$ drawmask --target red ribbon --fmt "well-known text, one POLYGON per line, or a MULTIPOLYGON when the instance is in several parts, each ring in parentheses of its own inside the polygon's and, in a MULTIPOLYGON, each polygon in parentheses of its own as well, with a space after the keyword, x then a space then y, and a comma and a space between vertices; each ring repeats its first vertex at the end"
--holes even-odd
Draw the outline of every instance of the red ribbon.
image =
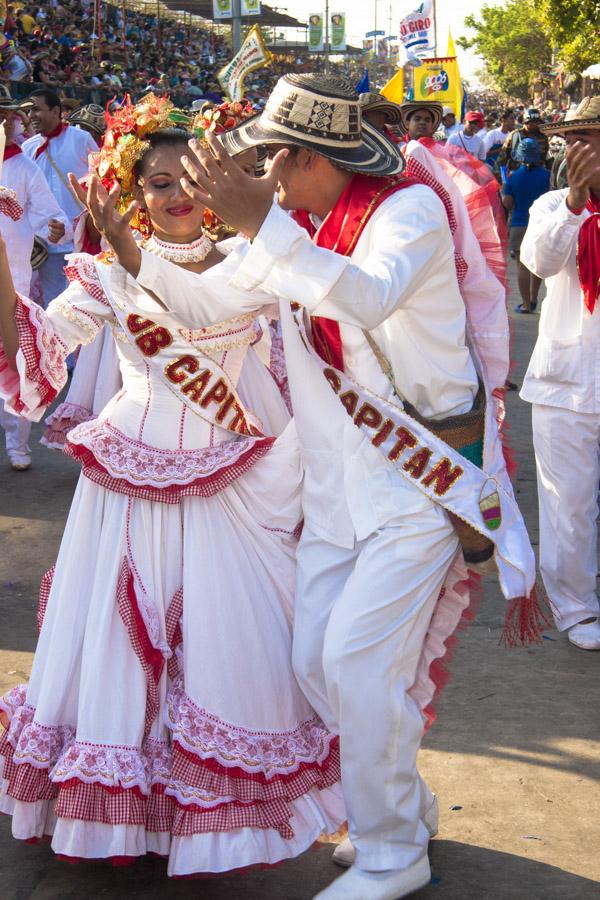
POLYGON ((69 126, 66 122, 60 122, 58 126, 46 135, 42 143, 35 152, 35 159, 38 159, 47 149, 51 140, 56 137, 60 136, 69 126))
POLYGON ((9 160, 22 152, 21 148, 16 144, 10 144, 12 145, 5 146, 3 158, 3 161, 9 160))
POLYGON ((592 214, 582 224, 579 234, 577 250, 577 264, 584 303, 589 312, 593 313, 600 291, 600 198, 591 194, 585 208, 592 214))
MULTIPOLYGON (((334 207, 328 214, 317 230, 313 224, 307 211, 303 210, 295 211, 292 216, 296 222, 307 230, 316 245, 343 255, 350 255, 369 220, 380 204, 397 191, 420 182, 416 179, 399 176, 391 177, 380 177, 357 174, 349 182, 334 207)), ((313 342, 316 351, 323 360, 339 370, 344 372, 343 349, 340 328, 338 321, 316 316, 311 317, 313 342)))

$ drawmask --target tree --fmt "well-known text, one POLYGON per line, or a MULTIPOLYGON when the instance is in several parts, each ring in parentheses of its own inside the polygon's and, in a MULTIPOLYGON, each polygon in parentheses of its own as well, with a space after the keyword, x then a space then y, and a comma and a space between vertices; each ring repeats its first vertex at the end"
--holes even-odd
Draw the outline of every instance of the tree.
POLYGON ((582 72, 588 65, 600 62, 600 0, 539 0, 537 7, 537 14, 544 31, 548 35, 557 51, 557 57, 571 72, 582 72))
MULTIPOLYGON (((533 0, 508 0, 504 6, 483 6, 479 18, 473 15, 466 17, 464 24, 476 34, 471 38, 460 37, 457 42, 463 49, 474 48, 484 59, 491 76, 499 88, 511 96, 526 98, 530 92, 530 81, 542 71, 549 71, 552 60, 552 46, 544 29, 540 27, 540 21, 533 0)), ((571 0, 574 4, 580 0, 571 0)))

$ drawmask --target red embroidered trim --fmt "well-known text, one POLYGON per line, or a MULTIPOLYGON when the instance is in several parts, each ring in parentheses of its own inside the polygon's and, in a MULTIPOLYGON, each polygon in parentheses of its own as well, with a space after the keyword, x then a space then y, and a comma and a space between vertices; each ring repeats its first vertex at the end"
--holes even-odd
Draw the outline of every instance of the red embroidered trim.
MULTIPOLYGON (((53 385, 44 374, 41 365, 42 359, 37 340, 37 330, 32 322, 30 309, 22 301, 18 295, 15 311, 15 321, 17 328, 19 340, 19 346, 25 361, 25 378, 36 386, 39 397, 38 406, 42 407, 51 403, 66 380, 67 374, 63 361, 64 375, 64 380, 60 379, 57 371, 57 382, 62 380, 62 384, 53 385)), ((13 405, 16 412, 24 412, 26 408, 25 404, 17 397, 13 405)), ((53 336, 57 347, 59 342, 58 336, 53 336)), ((50 341, 54 340, 51 336, 50 341)))
POLYGON ((184 496, 195 496, 210 497, 229 487, 234 481, 253 467, 271 448, 275 438, 261 438, 230 466, 225 466, 208 476, 202 476, 187 485, 173 484, 163 488, 159 488, 149 485, 134 485, 122 478, 113 477, 86 446, 67 441, 64 452, 81 463, 83 473, 87 478, 105 489, 134 498, 172 504, 178 504, 184 496))
POLYGON ((41 632, 50 593, 55 571, 55 566, 52 566, 44 575, 41 581, 39 595, 37 615, 37 620, 38 632, 41 632))
POLYGON ((104 290, 94 262, 94 257, 87 254, 73 254, 68 257, 69 261, 64 271, 67 278, 70 283, 77 282, 81 284, 90 296, 107 306, 110 307, 110 303, 104 290))

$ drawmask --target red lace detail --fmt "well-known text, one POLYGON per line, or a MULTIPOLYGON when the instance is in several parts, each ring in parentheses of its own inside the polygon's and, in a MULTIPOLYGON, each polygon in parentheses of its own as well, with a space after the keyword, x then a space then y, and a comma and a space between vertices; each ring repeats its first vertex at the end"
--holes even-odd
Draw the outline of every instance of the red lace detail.
MULTIPOLYGON (((19 346, 25 362, 25 380, 33 386, 36 393, 36 408, 46 406, 55 398, 66 382, 67 374, 65 362, 67 351, 49 323, 42 309, 34 304, 26 303, 17 295, 15 318, 19 339, 19 346)), ((22 400, 20 395, 11 403, 15 412, 20 413, 29 411, 30 405, 22 400)))
POLYGON ((160 650, 153 646, 141 613, 139 609, 136 595, 133 575, 129 567, 127 560, 123 560, 117 585, 117 604, 120 616, 128 633, 131 645, 139 660, 147 680, 147 689, 145 723, 145 733, 147 735, 158 713, 159 707, 158 685, 164 666, 165 659, 160 650))
POLYGON ((37 620, 38 632, 41 631, 50 593, 55 571, 55 566, 53 566, 43 575, 40 586, 37 615, 37 620))
POLYGON ((50 416, 45 419, 46 428, 40 442, 47 447, 52 449, 63 450, 69 432, 80 424, 92 421, 96 418, 90 410, 77 404, 65 402, 59 405, 50 416))
MULTIPOLYGON (((83 473, 87 478, 105 489, 134 498, 172 504, 178 504, 184 496, 195 496, 210 497, 229 487, 234 481, 253 467, 271 448, 275 438, 263 438, 254 440, 251 446, 229 465, 222 465, 211 474, 198 476, 188 484, 171 484, 160 488, 148 483, 132 484, 124 475, 114 476, 89 448, 72 440, 76 436, 72 434, 66 444, 64 452, 81 463, 83 473)), ((159 451, 155 453, 163 455, 193 452, 198 463, 201 451, 159 451)))
POLYGON ((65 275, 70 283, 77 282, 81 284, 89 295, 98 301, 110 307, 110 303, 104 290, 94 261, 94 257, 84 253, 80 254, 71 254, 68 258, 68 264, 65 268, 65 275))
MULTIPOLYGON (((8 188, 0 187, 0 213, 4 214, 14 221, 18 221, 22 217, 24 210, 16 198, 16 193, 8 188)), ((9 151, 13 149, 8 147, 4 158, 10 158, 9 151)), ((16 153, 21 152, 20 148, 16 148, 16 153)), ((15 153, 10 154, 15 156, 15 153)))

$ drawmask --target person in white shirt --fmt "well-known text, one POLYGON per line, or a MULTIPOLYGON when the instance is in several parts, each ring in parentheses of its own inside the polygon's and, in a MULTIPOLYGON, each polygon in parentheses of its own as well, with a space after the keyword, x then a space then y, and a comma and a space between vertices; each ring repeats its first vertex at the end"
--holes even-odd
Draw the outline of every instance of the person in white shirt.
POLYGON ((462 129, 462 125, 458 122, 454 113, 451 107, 445 106, 443 108, 442 125, 445 137, 448 139, 453 135, 459 133, 462 129))
POLYGON ((600 609, 596 589, 598 566, 597 540, 598 486, 600 479, 600 312, 598 308, 600 277, 600 97, 587 98, 561 122, 541 128, 547 135, 560 134, 566 138, 569 188, 545 193, 531 207, 529 225, 521 246, 520 259, 536 276, 546 279, 547 295, 542 307, 539 334, 521 391, 521 398, 532 403, 533 436, 538 480, 540 531, 540 569, 559 631, 567 631, 570 642, 585 650, 600 650, 600 609))
MULTIPOLYGON (((50 244, 61 246, 73 236, 69 221, 58 205, 43 175, 36 165, 28 159, 14 141, 13 129, 18 102, 12 100, 8 93, 0 97, 0 121, 4 122, 6 141, 1 179, 3 187, 13 190, 24 213, 17 221, 3 215, 0 227, 6 246, 16 291, 29 296, 32 272, 31 255, 35 234, 50 244)), ((6 449, 13 471, 26 471, 31 465, 29 441, 32 423, 25 418, 8 413, 0 399, 0 424, 5 430, 6 449)))
MULTIPOLYGON (((426 185, 387 177, 401 172, 404 164, 394 144, 361 119, 358 95, 340 79, 307 74, 281 77, 262 114, 219 138, 233 155, 252 145, 268 143, 274 156, 267 176, 235 185, 229 176, 235 166, 221 145, 210 142, 221 166, 195 143, 198 165, 184 157, 186 191, 208 206, 208 189, 217 215, 252 241, 240 238, 227 246, 228 257, 198 281, 140 250, 107 204, 91 211, 125 269, 191 328, 281 299, 280 310, 290 388, 305 470, 303 494, 304 528, 299 548, 294 647, 295 673, 304 692, 341 740, 342 779, 356 861, 348 873, 317 896, 321 900, 395 900, 430 882, 427 843, 435 825, 435 799, 416 771, 416 757, 423 732, 423 713, 429 702, 419 674, 440 610, 450 598, 462 557, 447 512, 393 467, 377 448, 379 444, 357 429, 353 412, 365 409, 354 390, 336 396, 336 379, 347 377, 372 398, 401 398, 436 421, 472 411, 479 381, 466 340, 466 315, 457 280, 453 243, 443 202, 426 185), (297 301, 306 311, 294 321, 290 301, 297 301), (386 358, 392 375, 386 375, 372 341, 386 358), (279 206, 272 202, 277 187, 279 206)), ((448 637, 458 622, 455 608, 446 621, 448 637)), ((529 582, 534 583, 533 555, 530 549, 529 582)))
POLYGON ((483 139, 483 145, 486 156, 486 161, 491 164, 494 163, 503 145, 507 135, 514 130, 516 121, 513 109, 505 109, 502 114, 500 126, 489 130, 483 139))
POLYGON ((459 147, 481 161, 485 161, 486 155, 481 138, 477 136, 477 131, 486 125, 482 112, 470 111, 465 115, 463 130, 450 136, 447 144, 459 147))
MULTIPOLYGON (((58 204, 71 224, 83 209, 68 183, 68 173, 74 173, 79 179, 88 172, 88 155, 97 151, 97 146, 91 135, 80 129, 69 125, 61 120, 62 107, 60 99, 54 91, 44 88, 31 93, 32 106, 30 119, 36 134, 22 144, 23 153, 37 165, 45 177, 58 204)), ((39 270, 45 306, 66 288, 67 283, 64 271, 64 254, 73 251, 73 245, 70 241, 62 246, 48 245, 48 257, 39 270)))

